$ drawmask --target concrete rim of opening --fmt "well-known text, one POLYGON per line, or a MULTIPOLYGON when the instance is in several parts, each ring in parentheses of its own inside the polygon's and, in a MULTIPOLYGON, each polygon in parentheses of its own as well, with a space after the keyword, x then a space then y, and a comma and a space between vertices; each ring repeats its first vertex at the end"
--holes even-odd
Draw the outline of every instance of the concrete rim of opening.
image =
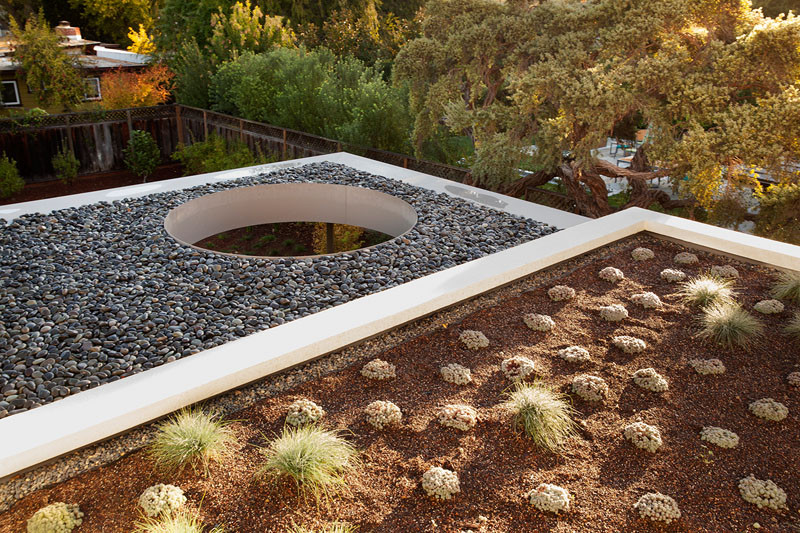
POLYGON ((412 230, 418 221, 417 213, 411 205, 399 198, 373 189, 336 184, 314 183, 279 183, 236 188, 209 194, 193 199, 171 210, 164 219, 164 227, 168 234, 182 244, 196 249, 234 257, 251 258, 269 258, 273 259, 291 257, 302 258, 338 255, 374 248, 395 240, 412 230), (389 234, 393 239, 380 244, 349 251, 329 254, 294 256, 259 256, 227 253, 200 247, 194 244, 206 238, 223 232, 254 225, 297 221, 318 222, 353 225, 389 234))

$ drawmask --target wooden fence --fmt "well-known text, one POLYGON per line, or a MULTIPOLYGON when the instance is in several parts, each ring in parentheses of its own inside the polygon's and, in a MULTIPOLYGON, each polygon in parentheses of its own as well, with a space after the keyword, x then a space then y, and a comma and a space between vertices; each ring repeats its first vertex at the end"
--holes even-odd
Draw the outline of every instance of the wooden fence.
POLYGON ((421 160, 401 154, 354 145, 306 133, 187 106, 177 106, 176 111, 179 127, 179 138, 188 145, 197 140, 203 140, 213 133, 227 140, 238 140, 246 143, 253 152, 259 151, 266 154, 273 154, 283 160, 313 156, 344 151, 390 164, 459 182, 464 182, 470 174, 468 169, 435 162, 421 160))
MULTIPOLYGON (((252 152, 273 155, 282 160, 293 159, 344 151, 379 161, 462 183, 471 177, 468 169, 414 158, 406 155, 353 145, 310 134, 187 106, 174 104, 162 106, 44 116, 28 119, 0 119, 0 150, 15 160, 22 176, 29 183, 56 179, 51 160, 64 144, 72 149, 81 163, 78 174, 87 174, 124 169, 122 152, 128 141, 132 129, 146 130, 152 134, 160 149, 163 162, 167 162, 180 143, 189 144, 206 139, 213 133, 227 140, 236 140, 246 143, 252 152)), ((526 199, 556 208, 575 212, 575 205, 567 196, 540 189, 526 191, 526 199)))
POLYGON ((71 147, 80 162, 79 174, 85 174, 124 169, 122 150, 127 146, 131 129, 145 130, 151 133, 159 146, 164 163, 169 161, 169 157, 178 145, 176 112, 173 105, 97 112, 51 115, 24 120, 6 119, 0 120, 0 153, 4 152, 16 162, 21 175, 29 183, 56 179, 51 160, 63 146, 71 147))

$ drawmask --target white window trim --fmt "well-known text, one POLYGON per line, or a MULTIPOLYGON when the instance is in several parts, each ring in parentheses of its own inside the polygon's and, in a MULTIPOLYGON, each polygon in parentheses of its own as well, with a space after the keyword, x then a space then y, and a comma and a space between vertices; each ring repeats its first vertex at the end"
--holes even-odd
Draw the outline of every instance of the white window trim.
POLYGON ((11 84, 13 85, 16 97, 16 102, 7 102, 3 101, 2 104, 3 107, 16 106, 21 106, 21 101, 18 84, 15 80, 3 80, 1 84, 11 84))
POLYGON ((84 79, 84 83, 90 80, 95 80, 97 87, 97 97, 93 97, 91 98, 87 96, 86 92, 84 92, 84 101, 97 101, 102 100, 101 86, 99 77, 88 77, 84 79))

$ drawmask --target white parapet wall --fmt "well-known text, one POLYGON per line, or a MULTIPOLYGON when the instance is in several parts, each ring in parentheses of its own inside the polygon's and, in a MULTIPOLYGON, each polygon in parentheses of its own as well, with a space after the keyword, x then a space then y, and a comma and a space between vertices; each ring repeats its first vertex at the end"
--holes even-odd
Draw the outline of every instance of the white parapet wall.
MULTIPOLYGON (((794 246, 636 208, 592 221, 518 200, 346 154, 337 154, 292 162, 333 161, 443 192, 450 186, 458 186, 464 194, 485 195, 482 201, 505 203, 504 209, 563 227, 563 231, 323 311, 103 386, 88 390, 44 406, 0 420, 0 435, 14 435, 14 439, 4 439, 0 452, 0 479, 48 460, 155 419, 173 411, 346 346, 414 320, 625 237, 645 231, 786 269, 800 270, 800 247, 794 246)), ((108 190, 64 198, 5 207, 19 210, 6 215, 38 212, 122 197, 110 197, 108 190)), ((161 182, 159 192, 242 175, 241 170, 161 182)), ((128 188, 134 196, 156 191, 144 191, 128 188)))

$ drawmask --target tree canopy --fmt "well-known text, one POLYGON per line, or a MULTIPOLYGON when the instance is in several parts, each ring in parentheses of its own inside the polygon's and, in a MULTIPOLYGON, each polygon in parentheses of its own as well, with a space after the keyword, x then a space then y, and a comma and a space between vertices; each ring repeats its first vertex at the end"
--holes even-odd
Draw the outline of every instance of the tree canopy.
POLYGON ((632 191, 628 205, 646 207, 655 201, 669 207, 697 202, 709 208, 724 191, 748 185, 758 187, 752 170, 762 168, 781 181, 796 181, 800 150, 800 18, 791 16, 769 19, 754 11, 747 0, 564 0, 558 1, 432 0, 425 8, 422 37, 410 42, 397 56, 397 79, 410 82, 417 149, 442 122, 455 133, 470 135, 475 145, 474 177, 479 184, 496 188, 519 184, 517 169, 524 163, 539 171, 524 183, 537 185, 559 176, 583 212, 597 217, 612 212, 602 176, 627 178, 632 191), (631 169, 624 169, 595 157, 593 153, 614 130, 636 115, 649 128, 648 140, 637 152, 631 169), (648 187, 648 179, 669 175, 686 200, 675 202, 666 193, 648 187))
POLYGON ((64 51, 60 45, 61 39, 49 25, 41 11, 37 16, 28 18, 23 29, 12 17, 11 29, 17 40, 14 51, 14 58, 21 68, 18 75, 33 91, 40 105, 47 106, 52 105, 70 108, 80 102, 84 94, 84 86, 74 59, 64 51))
MULTIPOLYGON (((129 28, 136 28, 141 24, 148 30, 152 29, 161 4, 163 0, 69 0, 69 4, 75 9, 80 10, 82 17, 83 31, 87 38, 107 41, 115 43, 127 43, 129 28)), ((77 21, 71 21, 78 27, 77 21)))
POLYGON ((409 126, 404 93, 386 82, 379 71, 352 57, 338 58, 328 50, 321 48, 310 52, 304 49, 277 48, 269 52, 260 54, 246 53, 237 59, 223 64, 210 83, 211 108, 217 111, 328 137, 359 145, 397 151, 406 151, 409 126))

